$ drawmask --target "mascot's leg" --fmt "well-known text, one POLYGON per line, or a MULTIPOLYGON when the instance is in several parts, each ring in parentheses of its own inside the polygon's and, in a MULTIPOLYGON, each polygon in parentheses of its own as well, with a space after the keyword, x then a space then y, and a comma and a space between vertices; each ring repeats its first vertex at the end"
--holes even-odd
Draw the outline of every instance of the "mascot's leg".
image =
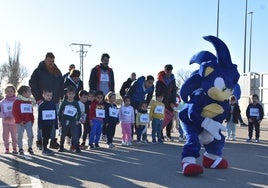
POLYGON ((221 140, 215 140, 214 138, 214 141, 206 145, 204 145, 206 152, 204 153, 203 160, 203 165, 205 168, 220 169, 224 169, 228 168, 228 164, 227 160, 226 160, 221 157, 222 153, 222 151, 224 144, 225 138, 221 133, 221 140))
POLYGON ((197 159, 200 155, 199 153, 201 146, 199 142, 198 135, 197 133, 193 132, 189 133, 189 131, 186 136, 187 139, 183 149, 182 155, 182 159, 181 164, 183 169, 182 171, 184 176, 195 176, 203 173, 203 167, 197 164, 196 163, 196 157, 197 159))

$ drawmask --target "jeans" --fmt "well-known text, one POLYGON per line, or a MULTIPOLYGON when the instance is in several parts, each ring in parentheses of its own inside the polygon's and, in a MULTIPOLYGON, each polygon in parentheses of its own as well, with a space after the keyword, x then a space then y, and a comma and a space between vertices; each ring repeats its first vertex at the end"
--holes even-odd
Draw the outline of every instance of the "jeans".
POLYGON ((72 136, 72 144, 76 147, 74 148, 79 148, 79 144, 78 141, 79 143, 78 134, 78 125, 76 125, 76 120, 71 121, 67 120, 62 120, 61 124, 62 128, 62 132, 61 136, 60 145, 63 146, 65 141, 65 138, 69 130, 72 136))
POLYGON ((156 136, 157 136, 157 140, 160 141, 161 139, 161 132, 163 120, 159 119, 155 119, 155 117, 152 121, 152 140, 156 141, 154 140, 156 140, 156 136))

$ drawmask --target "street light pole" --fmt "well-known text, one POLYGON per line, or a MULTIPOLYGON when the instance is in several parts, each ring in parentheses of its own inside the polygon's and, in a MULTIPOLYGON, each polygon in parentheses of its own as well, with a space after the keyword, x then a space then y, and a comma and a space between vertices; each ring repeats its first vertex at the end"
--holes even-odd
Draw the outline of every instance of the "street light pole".
POLYGON ((251 15, 250 31, 250 36, 249 51, 249 64, 248 71, 251 72, 251 51, 252 37, 252 24, 253 16, 253 12, 251 12, 247 13, 251 15))
POLYGON ((218 38, 219 34, 219 10, 220 4, 220 0, 218 0, 217 9, 217 30, 216 35, 218 38))
POLYGON ((243 73, 247 72, 246 71, 246 45, 247 31, 247 8, 248 0, 246 0, 245 15, 245 21, 244 36, 244 58, 243 73))
POLYGON ((87 51, 84 50, 84 47, 88 47, 89 48, 93 45, 87 44, 75 43, 71 43, 70 46, 79 46, 80 48, 80 50, 76 51, 79 53, 80 57, 80 68, 81 76, 81 80, 84 81, 84 73, 83 75, 84 71, 83 64, 83 60, 87 52, 87 51))

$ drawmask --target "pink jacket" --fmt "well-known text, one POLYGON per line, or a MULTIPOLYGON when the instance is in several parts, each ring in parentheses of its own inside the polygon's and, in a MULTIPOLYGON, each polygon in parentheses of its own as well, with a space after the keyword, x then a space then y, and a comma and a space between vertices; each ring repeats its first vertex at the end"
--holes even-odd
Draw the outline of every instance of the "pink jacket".
POLYGON ((6 118, 10 117, 13 118, 12 110, 14 101, 17 99, 15 96, 13 97, 6 97, 2 100, 0 102, 0 118, 6 118))

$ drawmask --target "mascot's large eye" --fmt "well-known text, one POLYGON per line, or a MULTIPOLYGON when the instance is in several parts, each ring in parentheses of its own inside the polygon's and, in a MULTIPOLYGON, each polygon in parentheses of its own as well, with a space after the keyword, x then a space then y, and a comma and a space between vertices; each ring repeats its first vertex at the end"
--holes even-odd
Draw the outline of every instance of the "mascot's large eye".
POLYGON ((216 78, 214 82, 214 86, 221 91, 225 91, 226 89, 225 83, 223 79, 224 78, 219 77, 217 78, 216 78))

